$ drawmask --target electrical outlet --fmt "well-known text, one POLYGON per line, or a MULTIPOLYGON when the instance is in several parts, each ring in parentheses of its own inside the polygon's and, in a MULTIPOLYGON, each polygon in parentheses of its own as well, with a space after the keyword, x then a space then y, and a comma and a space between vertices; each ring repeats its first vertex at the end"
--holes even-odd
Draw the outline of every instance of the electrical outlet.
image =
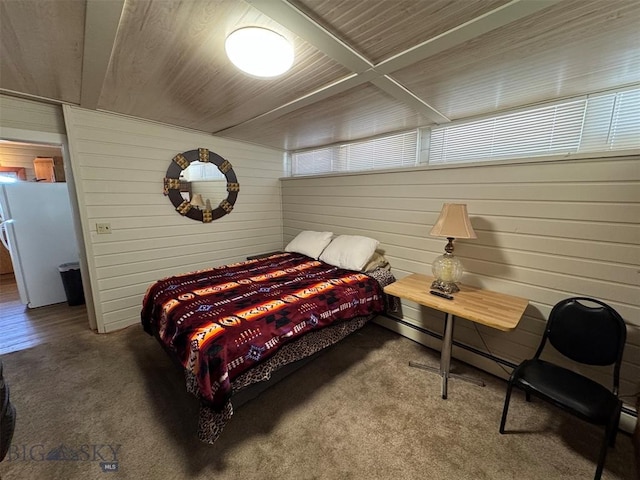
POLYGON ((97 233, 100 234, 111 234, 111 227, 109 223, 97 223, 96 225, 97 233))

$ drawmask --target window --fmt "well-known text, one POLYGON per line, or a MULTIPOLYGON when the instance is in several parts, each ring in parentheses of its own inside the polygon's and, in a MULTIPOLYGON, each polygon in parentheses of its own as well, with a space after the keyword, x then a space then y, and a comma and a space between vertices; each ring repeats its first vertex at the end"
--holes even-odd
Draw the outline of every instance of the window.
POLYGON ((417 162, 417 142, 418 134, 417 130, 356 142, 322 148, 313 150, 290 153, 292 176, 309 175, 336 172, 345 172, 415 166, 417 162))
POLYGON ((462 121, 346 144, 290 153, 291 174, 295 176, 406 167, 420 164, 441 165, 469 162, 515 159, 621 150, 640 149, 640 88, 595 94, 468 121, 462 121))
POLYGON ((640 148, 640 90, 628 90, 620 92, 601 94, 477 120, 458 122, 426 129, 426 133, 429 137, 429 145, 426 149, 428 164, 442 164, 524 158, 552 155, 573 154, 587 152, 602 152, 621 149, 640 148))
POLYGON ((337 163, 337 148, 331 147, 301 152, 295 152, 291 154, 291 163, 292 175, 309 175, 325 173, 335 171, 333 167, 334 163, 337 163))
POLYGON ((640 90, 630 90, 623 92, 605 94, 588 99, 585 120, 585 124, 580 151, 603 151, 636 148, 640 147, 640 90))

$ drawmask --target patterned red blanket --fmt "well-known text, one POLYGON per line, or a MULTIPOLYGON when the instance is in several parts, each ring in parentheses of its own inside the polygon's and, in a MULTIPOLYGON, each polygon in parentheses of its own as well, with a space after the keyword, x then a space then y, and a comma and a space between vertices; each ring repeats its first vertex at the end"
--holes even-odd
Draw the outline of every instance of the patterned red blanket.
POLYGON ((383 292, 378 282, 365 274, 338 268, 299 254, 283 253, 264 258, 242 262, 165 278, 151 285, 144 298, 141 318, 145 331, 156 336, 166 350, 183 365, 188 381, 198 385, 189 385, 190 390, 196 390, 200 398, 217 410, 222 409, 231 395, 231 382, 239 375, 258 363, 270 357, 282 345, 310 332, 353 317, 382 312, 384 308, 383 292))

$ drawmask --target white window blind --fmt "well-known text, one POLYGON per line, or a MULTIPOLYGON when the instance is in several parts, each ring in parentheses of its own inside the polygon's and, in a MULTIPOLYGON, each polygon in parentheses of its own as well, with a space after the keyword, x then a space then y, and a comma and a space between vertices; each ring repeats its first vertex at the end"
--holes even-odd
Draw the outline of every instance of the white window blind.
POLYGON ((579 145, 585 100, 547 107, 450 126, 432 128, 429 155, 429 163, 443 163, 501 159, 576 152, 579 145))
POLYGON ((423 144, 419 156, 417 152, 418 130, 346 144, 290 154, 292 176, 406 167, 424 163, 436 165, 527 158, 619 150, 640 149, 640 90, 636 87, 620 91, 606 92, 469 121, 463 121, 422 129, 420 138, 423 144))
POLYGON ((292 152, 291 157, 292 176, 308 175, 335 172, 345 172, 403 167, 416 165, 417 159, 417 142, 418 134, 417 130, 408 132, 330 147, 301 152, 292 152))
POLYGON ((291 154, 291 167, 293 175, 307 175, 320 174, 334 171, 332 166, 336 163, 337 157, 337 152, 335 148, 331 147, 295 153, 291 154))
POLYGON ((431 128, 428 152, 428 164, 440 164, 524 158, 553 155, 635 148, 640 148, 640 90, 628 90, 622 92, 606 93, 478 120, 463 122, 431 128))
POLYGON ((584 131, 580 151, 603 151, 636 148, 640 147, 640 89, 601 95, 588 98, 587 103, 584 131))

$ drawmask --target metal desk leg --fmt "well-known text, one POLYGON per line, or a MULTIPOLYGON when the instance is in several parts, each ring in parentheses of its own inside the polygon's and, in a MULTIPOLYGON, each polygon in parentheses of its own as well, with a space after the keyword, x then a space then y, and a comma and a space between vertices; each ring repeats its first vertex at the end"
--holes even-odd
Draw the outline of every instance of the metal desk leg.
POLYGON ((454 316, 447 312, 445 320, 445 329, 441 354, 440 370, 440 374, 442 378, 441 394, 443 399, 447 399, 447 392, 448 380, 450 373, 450 368, 452 347, 454 320, 454 316))
POLYGON ((450 368, 453 336, 454 316, 447 312, 445 319, 445 329, 441 354, 440 367, 437 368, 414 362, 409 362, 409 366, 420 368, 429 371, 437 373, 442 377, 441 394, 443 399, 447 399, 448 377, 457 378, 481 386, 485 386, 484 382, 479 379, 467 376, 451 373, 450 368))

